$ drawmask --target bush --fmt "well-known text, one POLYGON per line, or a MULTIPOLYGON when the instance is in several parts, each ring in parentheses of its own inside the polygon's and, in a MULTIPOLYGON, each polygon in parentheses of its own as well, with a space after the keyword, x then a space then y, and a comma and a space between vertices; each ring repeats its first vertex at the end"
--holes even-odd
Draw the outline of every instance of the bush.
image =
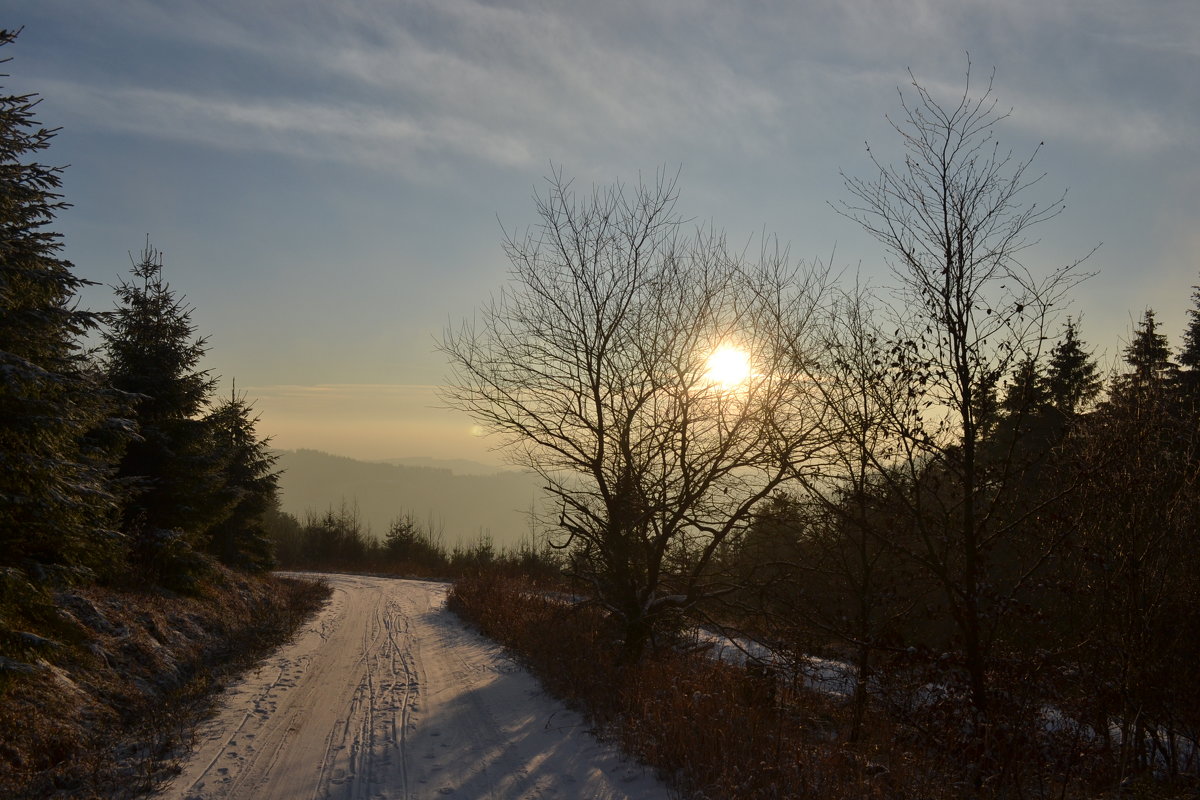
MULTIPOLYGON (((597 607, 512 575, 485 573, 458 581, 448 599, 449 607, 488 636, 510 648, 550 692, 586 713, 600 732, 618 742, 627 753, 658 769, 670 781, 692 798, 889 797, 896 765, 877 763, 872 742, 851 748, 835 741, 839 709, 830 699, 807 692, 771 672, 718 662, 703 655, 662 647, 632 665, 620 666, 621 628, 597 607)), ((928 798, 947 796, 935 779, 917 781, 928 798)), ((876 731, 883 738, 889 734, 883 722, 876 731)))

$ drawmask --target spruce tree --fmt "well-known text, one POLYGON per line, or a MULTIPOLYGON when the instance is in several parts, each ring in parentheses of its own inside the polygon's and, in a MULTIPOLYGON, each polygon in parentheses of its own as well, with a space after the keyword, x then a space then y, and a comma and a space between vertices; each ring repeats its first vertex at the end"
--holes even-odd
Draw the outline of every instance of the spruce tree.
POLYGON ((1193 417, 1200 409, 1200 286, 1193 286, 1192 300, 1194 304, 1187 311, 1189 320, 1183 335, 1183 344, 1177 360, 1185 368, 1178 374, 1182 398, 1193 417))
POLYGON ((1051 351, 1045 382, 1051 404, 1065 416, 1072 417, 1097 397, 1102 387, 1099 371, 1093 358, 1084 348, 1084 344, 1079 337, 1077 323, 1068 317, 1062 337, 1051 351))
POLYGON ((190 309, 162 278, 163 258, 148 242, 131 271, 133 278, 115 287, 118 303, 103 338, 109 382, 118 389, 136 396, 135 416, 141 438, 130 444, 120 464, 120 477, 131 485, 131 496, 125 507, 124 525, 134 540, 133 559, 147 570, 145 577, 187 589, 204 566, 194 551, 202 549, 207 531, 229 513, 228 499, 222 497, 222 461, 213 440, 213 426, 204 414, 216 381, 200 363, 207 350, 206 338, 196 337, 190 309))
POLYGON ((1178 367, 1171 359, 1171 350, 1166 336, 1159 331, 1159 327, 1153 309, 1146 309, 1142 320, 1135 330, 1133 338, 1124 351, 1124 359, 1133 370, 1122 379, 1122 387, 1137 392, 1160 390, 1169 384, 1177 375, 1178 367))
MULTIPOLYGON (((106 528, 116 505, 108 483, 109 459, 94 432, 106 429, 113 395, 105 391, 80 344, 82 336, 98 324, 98 315, 77 308, 76 293, 89 282, 74 274, 72 264, 59 256, 62 236, 45 228, 66 205, 59 192, 62 169, 37 162, 36 155, 48 147, 57 130, 45 128, 33 119, 37 95, 0 95, 0 567, 18 567, 37 580, 49 572, 76 573, 109 565, 115 534, 106 528)), ((0 30, 0 45, 12 44, 18 32, 0 30)), ((15 575, 4 569, 5 581, 15 575)))
POLYGON ((214 444, 222 465, 223 488, 221 493, 223 505, 229 508, 229 514, 209 531, 208 551, 228 566, 258 572, 274 567, 272 547, 267 535, 265 517, 268 511, 275 507, 279 472, 272 471, 277 458, 269 449, 269 438, 260 439, 255 431, 258 417, 254 415, 251 405, 237 395, 235 387, 229 399, 216 407, 208 417, 213 432, 214 444))
POLYGON ((1035 416, 1052 403, 1045 378, 1042 374, 1036 359, 1029 357, 1018 363, 1011 380, 1000 403, 1001 410, 1008 416, 1035 416))
POLYGON ((1200 286, 1194 286, 1192 295, 1193 305, 1188 311, 1189 322, 1184 332, 1183 345, 1178 358, 1179 363, 1188 368, 1188 372, 1200 372, 1200 286))

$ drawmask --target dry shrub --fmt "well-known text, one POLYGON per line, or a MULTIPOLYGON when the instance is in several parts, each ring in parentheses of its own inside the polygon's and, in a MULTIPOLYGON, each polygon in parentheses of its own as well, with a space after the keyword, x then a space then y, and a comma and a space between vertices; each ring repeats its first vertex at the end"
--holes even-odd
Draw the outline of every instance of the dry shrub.
POLYGON ((908 657, 876 668, 908 703, 899 706, 882 697, 868 712, 861 740, 848 742, 852 710, 844 698, 807 691, 777 669, 752 665, 748 668, 717 662, 700 652, 662 646, 634 665, 620 667, 619 629, 601 610, 555 588, 516 575, 491 572, 460 579, 449 596, 450 608, 507 648, 538 677, 548 691, 585 713, 600 734, 619 743, 624 751, 654 768, 686 797, 701 800, 724 798, 918 799, 1005 798, 1086 798, 1103 796, 1196 797, 1194 780, 1128 780, 1115 792, 1104 743, 1086 734, 1081 725, 1048 726, 1043 694, 1029 688, 1037 678, 1018 668, 997 672, 989 772, 981 773, 977 740, 969 735, 970 707, 965 691, 948 683, 945 669, 925 669, 908 657))
MULTIPOLYGON (((923 671, 911 658, 876 667, 910 704, 898 707, 881 698, 869 711, 861 740, 848 742, 852 710, 844 698, 807 691, 781 670, 761 665, 746 667, 717 662, 701 652, 665 647, 651 652, 635 665, 620 667, 619 629, 602 611, 563 592, 512 574, 482 573, 458 581, 449 598, 450 608, 507 647, 540 679, 545 689, 587 714, 596 730, 656 770, 685 796, 698 800, 725 798, 917 799, 986 798, 1073 798, 1109 796, 1105 788, 1114 786, 1103 745, 1074 724, 1047 725, 1044 695, 1029 688, 1037 678, 1016 667, 997 672, 990 774, 980 781, 978 743, 969 735, 970 707, 964 691, 946 683, 946 670, 923 671), (920 692, 921 687, 940 686, 938 692, 920 692)), ((1194 796, 1194 782, 1149 780, 1136 783, 1138 793, 1145 797, 1194 796)))
POLYGON ((885 717, 872 718, 872 737, 851 746, 838 737, 847 725, 845 708, 834 699, 803 690, 773 672, 716 662, 700 653, 660 648, 632 666, 618 668, 618 629, 599 609, 546 592, 515 577, 482 574, 458 581, 449 598, 450 607, 490 637, 505 645, 538 676, 547 690, 585 712, 602 734, 618 742, 627 753, 658 769, 665 778, 690 798, 887 798, 898 797, 949 798, 961 793, 919 750, 892 748, 893 728, 885 717))

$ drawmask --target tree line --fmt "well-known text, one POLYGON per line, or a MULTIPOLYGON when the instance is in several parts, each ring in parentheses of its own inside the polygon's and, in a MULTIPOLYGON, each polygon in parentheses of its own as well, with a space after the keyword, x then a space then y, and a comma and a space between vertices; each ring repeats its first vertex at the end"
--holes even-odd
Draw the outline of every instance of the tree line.
MULTIPOLYGON (((78 292, 88 284, 61 255, 62 237, 47 228, 67 205, 60 192, 62 170, 38 161, 57 133, 35 121, 36 94, 0 96, 0 492, 0 609, 32 608, 54 587, 95 581, 193 591, 215 561, 250 573, 268 570, 274 562, 263 525, 264 513, 275 505, 276 475, 267 440, 257 435, 254 409, 235 389, 225 398, 216 397, 217 378, 200 364, 209 347, 191 320, 191 309, 163 278, 163 255, 148 242, 115 290, 115 308, 99 312, 79 308, 78 292)), ((11 44, 17 32, 2 31, 0 45, 11 44)))
POLYGON ((990 83, 976 90, 969 71, 962 96, 943 104, 914 79, 892 124, 905 156, 893 165, 869 152, 872 178, 843 175, 848 199, 833 206, 881 243, 891 276, 888 286, 844 285, 822 264, 796 264, 770 240, 757 255, 734 250, 714 228, 689 228, 676 210, 677 182, 662 172, 655 183, 579 190, 557 170, 535 198, 539 224, 504 240, 512 271, 504 292, 441 340, 452 369, 444 398, 498 435, 514 461, 539 473, 554 501, 547 521, 585 594, 619 622, 627 665, 697 621, 734 627, 803 672, 811 655, 837 656, 855 674, 853 742, 871 709, 891 712, 968 764, 974 787, 1029 787, 1027 769, 1052 770, 1044 740, 1057 737, 1062 771, 1094 758, 1121 778, 1147 772, 1196 775, 1200 717, 1193 671, 1200 658, 1200 549, 1196 541, 1200 362, 1200 288, 1176 359, 1152 310, 1141 318, 1117 368, 1106 379, 1080 335, 1078 318, 1062 316, 1087 258, 1041 272, 1025 263, 1036 230, 1062 213, 1064 195, 1037 198, 1044 177, 1033 168, 1039 148, 1017 157, 995 139, 1003 119, 990 83), (723 345, 746 351, 750 373, 732 387, 708 376, 707 358, 723 345))
POLYGON ((280 568, 335 570, 440 578, 454 578, 481 571, 511 572, 531 576, 549 577, 559 575, 562 564, 557 552, 532 537, 514 548, 497 548, 489 535, 481 533, 475 540, 447 546, 443 530, 431 520, 424 522, 411 513, 402 513, 392 519, 383 537, 375 536, 362 521, 355 506, 345 501, 320 513, 310 509, 301 519, 275 508, 264 517, 268 535, 280 568))

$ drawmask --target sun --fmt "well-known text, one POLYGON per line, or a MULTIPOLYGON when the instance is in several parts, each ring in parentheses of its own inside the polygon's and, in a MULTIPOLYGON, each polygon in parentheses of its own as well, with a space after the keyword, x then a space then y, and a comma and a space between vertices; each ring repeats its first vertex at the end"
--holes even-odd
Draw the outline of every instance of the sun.
POLYGON ((751 370, 749 354, 740 348, 727 344, 721 344, 708 358, 706 362, 706 377, 709 381, 726 389, 731 389, 745 382, 751 375, 751 370))

